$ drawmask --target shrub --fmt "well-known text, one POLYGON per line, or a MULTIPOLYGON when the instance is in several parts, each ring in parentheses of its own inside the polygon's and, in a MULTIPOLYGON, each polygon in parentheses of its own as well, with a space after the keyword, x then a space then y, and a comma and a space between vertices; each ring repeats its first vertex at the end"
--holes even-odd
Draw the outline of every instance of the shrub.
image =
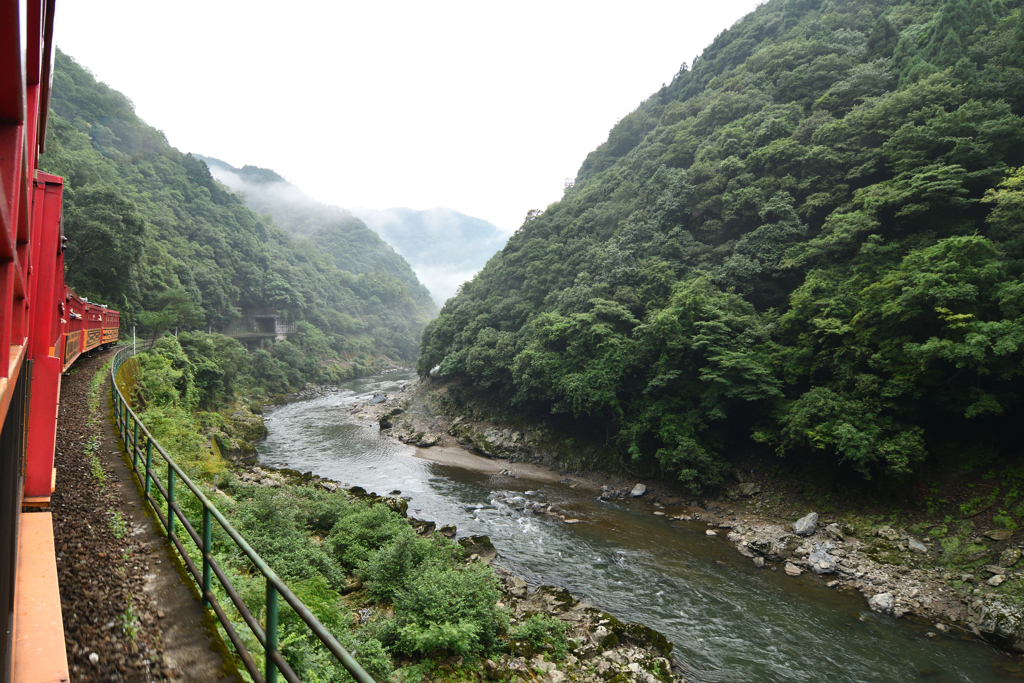
POLYGON ((370 558, 361 568, 359 573, 368 583, 368 594, 379 602, 392 602, 397 592, 406 585, 423 566, 429 563, 449 564, 462 558, 463 550, 459 545, 439 536, 428 539, 418 536, 407 524, 392 541, 375 553, 370 558))
POLYGON ((527 641, 537 651, 550 650, 557 659, 562 659, 568 654, 567 625, 563 621, 547 615, 535 614, 524 621, 510 632, 512 639, 527 641))
POLYGON ((377 504, 364 507, 354 506, 354 510, 344 517, 343 522, 335 524, 328 540, 327 545, 333 555, 346 569, 353 570, 368 560, 373 552, 378 550, 409 528, 407 521, 396 515, 384 505, 377 504))
POLYGON ((484 653, 494 648, 499 634, 507 628, 507 615, 497 605, 500 594, 493 571, 485 564, 475 563, 460 567, 433 560, 423 564, 420 569, 394 596, 395 620, 398 632, 397 649, 410 654, 426 654, 440 650, 466 655, 484 653))

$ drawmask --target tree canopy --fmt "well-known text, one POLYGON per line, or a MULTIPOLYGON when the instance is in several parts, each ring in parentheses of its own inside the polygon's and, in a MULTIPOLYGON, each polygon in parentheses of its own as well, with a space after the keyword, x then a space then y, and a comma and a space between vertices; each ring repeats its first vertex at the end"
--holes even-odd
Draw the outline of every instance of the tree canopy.
POLYGON ((128 97, 99 82, 67 54, 56 52, 49 133, 41 167, 65 178, 64 212, 67 238, 67 282, 81 294, 121 310, 124 325, 143 324, 155 333, 171 328, 231 331, 248 311, 274 309, 286 323, 308 322, 322 334, 335 359, 380 358, 409 361, 415 359, 420 331, 437 310, 407 264, 371 231, 361 224, 349 232, 366 239, 338 237, 325 225, 320 240, 333 239, 336 245, 327 254, 321 244, 283 232, 270 216, 257 215, 237 196, 214 179, 204 161, 169 146, 163 134, 139 120, 128 97))
POLYGON ((588 156, 561 200, 530 216, 482 272, 448 303, 423 333, 418 371, 461 377, 498 392, 515 406, 568 415, 582 424, 609 424, 619 450, 699 487, 720 482, 731 450, 768 447, 779 454, 818 453, 868 476, 906 474, 937 449, 1004 453, 1018 447, 1024 388, 1024 280, 1024 13, 1018 0, 770 0, 720 35, 695 61, 612 129, 606 142, 588 156))

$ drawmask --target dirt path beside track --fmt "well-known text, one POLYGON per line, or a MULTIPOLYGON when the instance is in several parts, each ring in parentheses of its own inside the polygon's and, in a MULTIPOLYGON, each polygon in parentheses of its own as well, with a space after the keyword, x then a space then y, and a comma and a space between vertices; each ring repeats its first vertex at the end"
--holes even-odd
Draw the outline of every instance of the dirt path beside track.
POLYGON ((222 644, 204 628, 202 609, 176 567, 165 540, 154 532, 153 519, 143 512, 141 498, 120 455, 118 438, 110 420, 109 378, 102 383, 91 426, 88 422, 90 382, 111 354, 80 360, 62 383, 56 447, 57 486, 52 501, 56 554, 67 651, 72 681, 158 681, 162 680, 211 681, 226 678, 222 644))

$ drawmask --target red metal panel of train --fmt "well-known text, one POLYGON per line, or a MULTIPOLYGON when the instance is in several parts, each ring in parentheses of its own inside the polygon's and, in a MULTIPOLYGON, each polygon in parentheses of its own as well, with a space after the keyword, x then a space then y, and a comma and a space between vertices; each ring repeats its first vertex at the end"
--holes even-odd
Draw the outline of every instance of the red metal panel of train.
POLYGON ((0 0, 0 426, 0 631, 0 681, 68 680, 50 513, 29 511, 47 507, 59 473, 52 468, 61 374, 83 353, 118 340, 119 313, 77 296, 65 286, 61 210, 63 179, 37 171, 38 156, 43 150, 52 76, 54 0, 0 0), (19 620, 19 614, 33 614, 32 620, 19 620))

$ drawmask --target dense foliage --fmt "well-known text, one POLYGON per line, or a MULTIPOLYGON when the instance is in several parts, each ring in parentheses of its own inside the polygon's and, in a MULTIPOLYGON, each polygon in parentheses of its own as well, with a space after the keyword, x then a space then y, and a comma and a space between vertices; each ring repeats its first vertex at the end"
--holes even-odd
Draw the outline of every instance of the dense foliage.
POLYGON ((770 0, 718 37, 697 60, 613 128, 607 141, 588 157, 562 200, 529 217, 506 247, 424 330, 418 370, 462 377, 500 393, 516 406, 564 414, 604 432, 635 461, 659 466, 696 488, 721 481, 726 453, 767 443, 779 454, 818 453, 864 474, 905 474, 936 449, 997 455, 1019 447, 1024 362, 1024 240, 1024 16, 1018 0, 770 0))
MULTIPOLYGON (((212 491, 217 505, 250 545, 377 680, 388 680, 396 659, 408 664, 411 658, 421 668, 453 654, 474 657, 490 654, 502 647, 509 628, 509 616, 501 604, 497 578, 489 565, 467 558, 462 546, 438 533, 420 537, 400 511, 405 500, 355 496, 311 486, 262 487, 238 479, 212 451, 203 433, 217 428, 218 415, 194 409, 210 391, 208 359, 196 351, 238 343, 218 335, 163 336, 152 349, 135 357, 140 365, 132 392, 143 423, 193 480, 212 491), (361 580, 365 589, 345 600, 342 593, 361 580), (353 609, 359 608, 360 619, 352 619, 353 609)), ((349 681, 353 680, 286 604, 281 604, 281 651, 303 680, 349 681)), ((212 550, 234 586, 260 619, 264 618, 265 582, 251 561, 216 524, 212 550)), ((555 619, 532 624, 513 637, 531 640, 536 650, 565 655, 565 627, 555 619)), ((201 504, 181 486, 176 501, 195 525, 202 516, 201 504)), ((219 378, 227 386, 254 378, 240 366, 219 378)), ((236 613, 229 612, 250 649, 259 650, 254 637, 236 613)), ((157 480, 166 480, 166 466, 156 457, 157 480)), ((223 605, 230 602, 217 582, 213 583, 223 605)), ((199 549, 185 539, 187 548, 197 560, 199 549)))
POLYGON ((390 253, 393 262, 362 258, 367 246, 360 242, 340 244, 331 256, 310 240, 287 236, 269 218, 256 215, 234 194, 213 179, 205 163, 170 146, 162 134, 138 119, 128 98, 95 80, 94 76, 58 50, 56 57, 47 148, 40 167, 65 178, 64 211, 67 248, 67 280, 80 294, 122 310, 124 325, 140 324, 154 333, 173 328, 231 331, 243 325, 243 315, 273 308, 286 322, 307 321, 325 337, 331 355, 344 360, 376 357, 409 360, 416 356, 416 342, 423 324, 434 314, 434 306, 408 266, 367 228, 361 228, 379 251, 390 253))

